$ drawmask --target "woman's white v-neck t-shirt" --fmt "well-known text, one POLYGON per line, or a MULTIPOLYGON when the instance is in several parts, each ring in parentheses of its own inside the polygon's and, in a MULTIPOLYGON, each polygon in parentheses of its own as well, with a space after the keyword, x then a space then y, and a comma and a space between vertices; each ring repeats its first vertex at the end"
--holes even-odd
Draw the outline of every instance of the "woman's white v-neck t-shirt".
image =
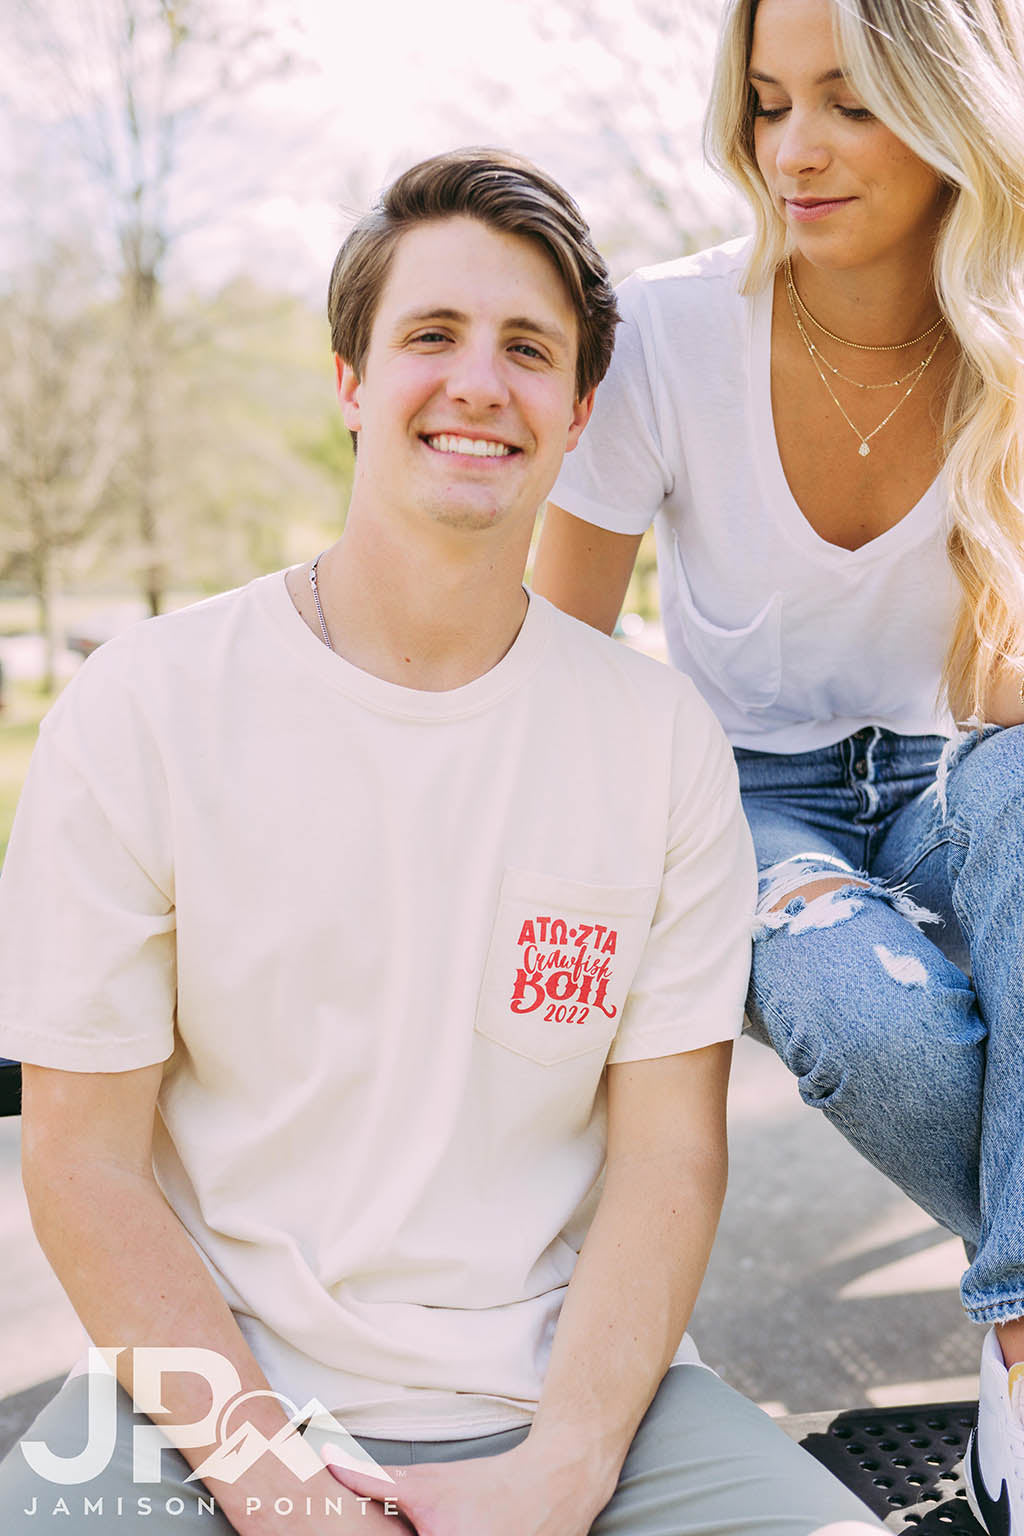
POLYGON ((780 461, 772 417, 770 367, 772 285, 750 298, 739 293, 749 245, 741 239, 687 258, 637 271, 618 291, 622 315, 610 372, 599 388, 592 419, 550 497, 575 516, 611 531, 636 534, 655 522, 663 619, 671 662, 695 680, 735 746, 784 753, 807 751, 832 744, 870 723, 907 735, 951 733, 951 719, 938 703, 940 671, 957 609, 958 586, 946 550, 950 514, 940 477, 897 524, 855 551, 833 545, 817 535, 794 500, 780 461))

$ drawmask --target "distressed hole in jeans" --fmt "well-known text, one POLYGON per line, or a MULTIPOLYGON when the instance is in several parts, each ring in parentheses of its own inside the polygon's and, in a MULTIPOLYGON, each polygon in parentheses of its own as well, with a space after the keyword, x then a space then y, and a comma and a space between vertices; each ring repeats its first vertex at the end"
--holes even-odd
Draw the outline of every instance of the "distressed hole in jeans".
MULTIPOLYGON (((914 902, 904 887, 888 887, 855 872, 835 859, 819 855, 797 855, 763 871, 760 878, 762 890, 757 905, 753 933, 755 940, 784 929, 793 937, 802 932, 836 926, 851 919, 870 898, 884 900, 917 928, 927 923, 941 922, 941 918, 914 902)), ((925 985, 927 977, 919 977, 913 967, 921 965, 913 957, 889 955, 895 971, 882 961, 893 978, 909 985, 925 985), (907 961, 914 962, 907 974, 896 974, 907 961)))
POLYGON ((792 895, 783 906, 760 912, 755 919, 754 937, 759 937, 767 931, 785 929, 793 936, 809 930, 836 926, 852 918, 864 903, 856 894, 869 888, 841 881, 807 900, 799 891, 792 895))
POLYGON ((890 977, 902 985, 925 988, 928 981, 928 974, 926 968, 918 957, 911 955, 899 955, 892 953, 884 944, 876 944, 874 948, 874 953, 890 977))

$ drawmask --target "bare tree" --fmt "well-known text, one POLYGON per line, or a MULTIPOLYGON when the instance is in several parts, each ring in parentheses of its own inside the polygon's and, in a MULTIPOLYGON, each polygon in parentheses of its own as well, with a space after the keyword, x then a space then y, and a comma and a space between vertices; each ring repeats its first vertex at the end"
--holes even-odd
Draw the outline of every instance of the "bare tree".
POLYGON ((749 222, 742 199, 703 164, 702 129, 723 0, 522 0, 523 22, 536 36, 533 100, 543 100, 544 108, 527 117, 516 85, 503 76, 501 62, 482 57, 474 96, 453 102, 449 114, 464 141, 512 142, 557 174, 577 194, 616 277, 639 265, 672 258, 741 233, 749 222))
POLYGON ((129 402, 119 367, 110 313, 91 292, 81 251, 57 247, 20 275, 20 282, 0 299, 0 574, 24 579, 36 600, 38 630, 44 640, 44 689, 53 690, 55 645, 53 603, 59 563, 66 554, 91 537, 111 510, 113 482, 125 447, 129 402))
POLYGON ((723 0, 560 0, 543 10, 541 24, 550 37, 572 42, 580 64, 567 88, 572 119, 582 125, 593 145, 593 169, 618 211, 618 233, 613 235, 630 264, 676 256, 736 233, 744 221, 740 201, 702 167, 702 124, 723 0))
MULTIPOLYGON (((220 0, 79 0, 73 8, 46 0, 20 0, 17 44, 54 109, 67 142, 87 173, 91 202, 108 237, 123 316, 123 357, 129 386, 131 433, 124 466, 131 483, 140 582, 150 613, 160 612, 169 573, 159 497, 163 444, 159 391, 162 363, 174 336, 164 321, 162 299, 166 262, 172 245, 223 203, 224 191, 204 182, 204 150, 218 136, 240 96, 294 66, 285 33, 265 20, 261 0, 241 8, 220 0)), ((245 196, 244 177, 232 195, 245 196)))

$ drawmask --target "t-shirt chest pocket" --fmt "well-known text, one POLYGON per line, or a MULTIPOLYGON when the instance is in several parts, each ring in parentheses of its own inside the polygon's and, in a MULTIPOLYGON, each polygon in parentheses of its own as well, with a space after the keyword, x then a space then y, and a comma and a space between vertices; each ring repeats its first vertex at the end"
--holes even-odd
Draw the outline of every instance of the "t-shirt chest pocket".
POLYGON ((684 642, 693 657, 717 688, 741 708, 747 710, 769 708, 778 698, 782 681, 781 656, 782 594, 778 591, 772 592, 749 622, 739 627, 727 628, 712 622, 699 610, 694 598, 677 540, 673 539, 674 568, 677 595, 678 619, 682 627, 684 642))
POLYGON ((518 869, 507 869, 503 878, 477 1009, 477 1033, 531 1061, 548 1066, 599 1050, 606 1054, 617 1030, 625 1001, 645 946, 659 887, 591 885, 518 869))

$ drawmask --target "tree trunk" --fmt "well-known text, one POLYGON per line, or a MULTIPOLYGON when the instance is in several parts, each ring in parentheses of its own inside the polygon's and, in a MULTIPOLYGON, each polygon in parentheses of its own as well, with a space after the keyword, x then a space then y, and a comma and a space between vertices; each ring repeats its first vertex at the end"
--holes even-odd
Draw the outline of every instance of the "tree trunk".
MULTIPOLYGON (((157 277, 140 264, 128 272, 129 316, 132 334, 133 366, 133 412, 135 420, 138 533, 141 547, 140 579, 149 614, 155 618, 162 610, 165 593, 165 576, 157 508, 157 481, 158 461, 153 391, 156 372, 154 365, 159 289, 157 277)), ((127 247, 131 255, 141 262, 142 235, 138 232, 127 247)))
POLYGON ((43 665, 40 683, 41 691, 51 697, 56 687, 56 644, 53 607, 54 587, 53 563, 49 550, 42 549, 37 551, 34 563, 35 575, 35 593, 37 613, 37 629, 43 645, 43 665))

